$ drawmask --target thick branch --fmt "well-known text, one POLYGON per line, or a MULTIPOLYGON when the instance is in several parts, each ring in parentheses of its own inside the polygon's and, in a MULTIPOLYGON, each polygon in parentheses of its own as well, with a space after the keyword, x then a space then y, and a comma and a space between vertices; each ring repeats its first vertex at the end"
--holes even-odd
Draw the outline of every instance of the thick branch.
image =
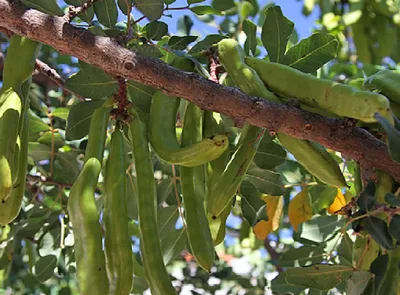
POLYGON ((361 162, 365 165, 372 166, 389 173, 400 182, 400 164, 391 160, 385 144, 375 138, 366 131, 359 128, 345 126, 342 120, 332 119, 309 113, 291 106, 279 105, 257 98, 248 96, 235 88, 223 87, 196 74, 179 71, 157 59, 147 57, 124 48, 110 38, 94 35, 85 29, 77 28, 69 24, 65 18, 50 16, 35 10, 27 10, 19 4, 11 4, 5 0, 0 0, 0 25, 15 33, 19 34, 52 46, 61 53, 74 56, 85 62, 101 68, 114 76, 119 76, 145 84, 164 91, 168 95, 181 97, 190 101, 204 109, 219 112, 233 118, 237 121, 265 128, 278 132, 282 132, 297 138, 313 140, 327 147, 342 153, 347 157, 361 162))

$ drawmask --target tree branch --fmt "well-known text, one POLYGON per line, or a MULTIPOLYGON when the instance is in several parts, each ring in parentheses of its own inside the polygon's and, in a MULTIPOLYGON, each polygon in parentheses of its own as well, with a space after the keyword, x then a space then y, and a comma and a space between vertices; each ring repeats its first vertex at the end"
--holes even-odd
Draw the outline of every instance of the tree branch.
POLYGON ((272 131, 285 133, 297 138, 315 141, 329 148, 340 152, 347 157, 359 161, 365 165, 375 167, 388 173, 400 182, 400 164, 391 160, 386 144, 376 139, 368 132, 359 128, 346 126, 342 120, 327 118, 307 112, 292 106, 275 104, 260 98, 252 97, 246 95, 237 89, 219 85, 194 73, 189 73, 178 70, 166 64, 160 60, 145 56, 122 47, 115 41, 108 37, 96 36, 84 29, 75 27, 67 22, 66 18, 50 16, 32 9, 28 10, 18 3, 5 0, 0 0, 0 26, 13 32, 52 46, 61 53, 74 56, 85 62, 101 68, 113 76, 119 76, 145 84, 161 90, 171 96, 177 96, 188 100, 204 109, 222 113, 238 121, 265 128, 272 131))

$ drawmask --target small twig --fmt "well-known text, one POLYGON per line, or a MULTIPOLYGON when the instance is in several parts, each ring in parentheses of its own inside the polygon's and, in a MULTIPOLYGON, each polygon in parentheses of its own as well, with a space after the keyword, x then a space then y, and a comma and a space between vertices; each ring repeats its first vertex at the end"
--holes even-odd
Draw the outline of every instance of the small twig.
POLYGON ((73 184, 68 184, 59 182, 55 180, 50 177, 41 176, 29 175, 28 173, 27 177, 28 181, 35 182, 45 183, 50 184, 56 185, 62 187, 68 188, 72 187, 73 184))
POLYGON ((55 83, 61 87, 65 87, 65 83, 62 77, 58 74, 56 70, 50 67, 49 65, 38 59, 36 59, 35 66, 36 69, 41 72, 45 74, 54 81, 55 83))
POLYGON ((146 17, 147 16, 143 16, 134 21, 135 24, 145 19, 146 17))
POLYGON ((97 0, 88 0, 88 1, 80 6, 74 7, 76 6, 69 6, 68 8, 68 12, 65 16, 66 20, 69 22, 70 22, 79 14, 84 12, 94 4, 97 0))
POLYGON ((189 9, 190 7, 189 5, 182 7, 171 7, 173 8, 168 7, 168 4, 164 10, 165 11, 172 11, 189 9))
POLYGON ((86 99, 82 96, 66 88, 64 79, 59 75, 57 71, 49 66, 49 65, 38 59, 36 59, 35 67, 37 71, 41 72, 42 73, 52 80, 58 86, 64 90, 75 96, 81 100, 85 100, 86 99))
POLYGON ((283 272, 283 268, 275 262, 279 260, 279 256, 280 256, 270 244, 270 241, 268 237, 267 236, 264 240, 264 248, 266 249, 274 263, 273 263, 279 273, 283 272))
POLYGON ((350 217, 348 221, 346 223, 341 229, 342 232, 346 230, 346 229, 352 222, 368 217, 378 215, 382 213, 392 216, 400 213, 400 208, 389 208, 384 205, 380 205, 378 204, 376 209, 372 211, 367 212, 364 214, 354 217, 350 217))
POLYGON ((127 5, 127 29, 126 33, 128 41, 130 39, 132 34, 131 21, 131 14, 132 6, 128 0, 125 0, 125 4, 127 5))

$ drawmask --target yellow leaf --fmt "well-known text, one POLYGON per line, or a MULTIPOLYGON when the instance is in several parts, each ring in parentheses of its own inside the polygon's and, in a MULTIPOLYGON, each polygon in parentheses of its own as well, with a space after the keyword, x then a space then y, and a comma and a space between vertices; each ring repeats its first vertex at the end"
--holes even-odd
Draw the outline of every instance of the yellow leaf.
POLYGON ((298 231, 298 226, 302 223, 307 221, 311 219, 313 215, 312 213, 312 209, 310 201, 310 196, 306 187, 300 192, 290 201, 288 209, 288 216, 291 224, 296 232, 298 231))
POLYGON ((340 189, 339 188, 336 196, 333 202, 327 209, 327 211, 331 214, 344 214, 339 212, 346 204, 346 200, 340 189))
POLYGON ((264 195, 262 198, 267 205, 267 209, 266 207, 268 217, 268 221, 262 220, 255 225, 253 229, 254 233, 258 239, 263 240, 267 237, 268 234, 276 230, 279 226, 283 208, 283 196, 272 196, 264 195))

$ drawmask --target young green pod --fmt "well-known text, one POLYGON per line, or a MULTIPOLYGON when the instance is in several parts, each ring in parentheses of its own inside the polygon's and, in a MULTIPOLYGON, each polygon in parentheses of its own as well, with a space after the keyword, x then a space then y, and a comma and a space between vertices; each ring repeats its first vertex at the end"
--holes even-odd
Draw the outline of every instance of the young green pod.
POLYGON ((40 48, 39 43, 17 35, 13 35, 10 39, 10 44, 4 64, 3 75, 3 84, 0 93, 0 201, 5 202, 10 195, 13 184, 15 187, 18 176, 19 159, 18 161, 20 141, 19 136, 21 124, 22 109, 25 104, 24 98, 22 96, 22 84, 31 76, 34 69, 36 57, 40 48))
POLYGON ((230 203, 235 195, 241 182, 253 159, 263 136, 263 132, 261 128, 250 126, 246 126, 242 132, 239 141, 241 144, 237 148, 235 152, 217 181, 212 181, 207 194, 207 209, 212 219, 216 219, 230 203))
POLYGON ((9 197, 2 202, 0 202, 0 225, 6 225, 17 217, 20 211, 25 190, 26 174, 27 170, 28 158, 28 147, 29 125, 29 118, 28 114, 29 102, 29 98, 27 98, 27 104, 23 112, 23 117, 21 117, 22 122, 20 123, 22 126, 19 134, 20 140, 18 159, 18 166, 16 178, 11 191, 9 197))
POLYGON ((132 117, 129 126, 133 150, 133 154, 137 179, 138 207, 138 214, 141 237, 141 244, 143 261, 146 279, 150 287, 152 295, 175 295, 177 294, 171 282, 166 268, 164 264, 158 232, 156 213, 157 196, 154 178, 154 174, 149 147, 148 135, 146 125, 139 118, 134 108, 130 108, 132 117))
POLYGON ((149 130, 149 139, 154 149, 161 159, 169 163, 189 167, 199 166, 216 159, 228 148, 228 141, 226 135, 218 135, 208 138, 206 138, 199 142, 189 146, 181 147, 177 139, 176 132, 176 116, 180 99, 173 97, 169 97, 158 90, 153 96, 150 113, 149 130))
POLYGON ((400 103, 400 74, 395 72, 391 70, 385 70, 381 70, 374 74, 368 77, 364 82, 363 86, 367 89, 373 90, 377 90, 391 100, 397 103, 400 103))
POLYGON ((128 232, 128 218, 126 198, 126 164, 125 159, 124 136, 122 130, 117 126, 112 134, 110 145, 110 153, 106 163, 105 180, 104 213, 103 213, 105 236, 104 243, 105 247, 106 267, 110 285, 109 292, 110 295, 128 295, 132 287, 133 275, 133 267, 131 241, 128 232))
MULTIPOLYGON (((177 139, 176 130, 176 123, 177 113, 180 103, 180 99, 176 97, 170 97, 158 90, 153 96, 150 110, 149 131, 149 139, 154 149, 161 159, 169 163, 187 167, 192 167, 202 165, 218 158, 227 149, 228 145, 227 137, 224 135, 219 135, 215 134, 192 145, 182 147, 177 139)), ((194 66, 191 60, 183 58, 176 58, 171 65, 186 71, 192 71, 194 66)))
MULTIPOLYGON (((22 84, 24 82, 31 76, 34 70, 36 58, 39 52, 40 48, 40 43, 18 35, 14 34, 10 39, 10 44, 8 48, 3 70, 3 89, 13 88, 15 91, 19 92, 22 84)), ((1 98, 0 101, 1 104, 1 98)))
POLYGON ((71 189, 68 202, 68 210, 70 219, 73 226, 75 258, 77 265, 77 277, 79 285, 80 294, 84 295, 95 294, 109 294, 109 283, 106 270, 104 254, 102 248, 102 236, 98 213, 94 197, 99 175, 101 170, 101 161, 93 157, 86 161, 82 170, 71 189))
POLYGON ((3 202, 8 198, 11 193, 12 188, 16 175, 15 157, 18 137, 19 129, 19 125, 22 108, 22 101, 20 95, 11 88, 2 93, 1 98, 5 98, 4 102, 0 106, 0 201, 3 202))
MULTIPOLYGON (((186 230, 191 251, 197 262, 203 269, 209 272, 213 264, 215 257, 215 252, 212 238, 205 210, 204 201, 205 184, 204 181, 204 166, 198 166, 196 167, 181 167, 180 172, 181 184, 185 210, 186 230)), ((182 147, 188 146, 202 140, 202 112, 200 108, 195 105, 190 103, 187 108, 185 113, 182 137, 182 147)))
POLYGON ((354 118, 366 122, 376 122, 375 114, 379 113, 392 122, 393 120, 390 113, 390 105, 389 101, 385 96, 372 92, 359 90, 348 85, 342 84, 325 79, 320 79, 312 75, 304 73, 288 66, 255 58, 247 57, 245 60, 246 64, 255 70, 268 88, 277 94, 285 97, 298 99, 301 102, 307 104, 312 107, 317 107, 323 109, 340 116, 354 118))
POLYGON ((105 257, 102 247, 102 232, 100 224, 100 218, 95 201, 95 191, 97 187, 98 179, 101 170, 104 147, 107 134, 107 128, 109 117, 109 111, 103 107, 99 107, 94 111, 91 121, 87 147, 85 153, 85 159, 83 169, 74 183, 69 194, 68 205, 68 212, 73 228, 75 242, 74 244, 75 256, 77 267, 77 277, 79 285, 80 294, 109 294, 109 283, 106 270, 105 257))
MULTIPOLYGON (((262 128, 246 125, 243 129, 236 150, 220 176, 213 178, 219 181, 209 180, 209 185, 207 193, 207 209, 211 219, 215 219, 219 216, 233 199, 240 184, 256 153, 259 144, 263 136, 263 132, 262 128)), ((245 54, 243 50, 235 40, 229 39, 224 39, 218 43, 218 52, 220 61, 236 85, 244 92, 249 95, 253 95, 275 101, 279 101, 277 97, 266 89, 262 81, 254 70, 244 64, 244 58, 245 54)))

